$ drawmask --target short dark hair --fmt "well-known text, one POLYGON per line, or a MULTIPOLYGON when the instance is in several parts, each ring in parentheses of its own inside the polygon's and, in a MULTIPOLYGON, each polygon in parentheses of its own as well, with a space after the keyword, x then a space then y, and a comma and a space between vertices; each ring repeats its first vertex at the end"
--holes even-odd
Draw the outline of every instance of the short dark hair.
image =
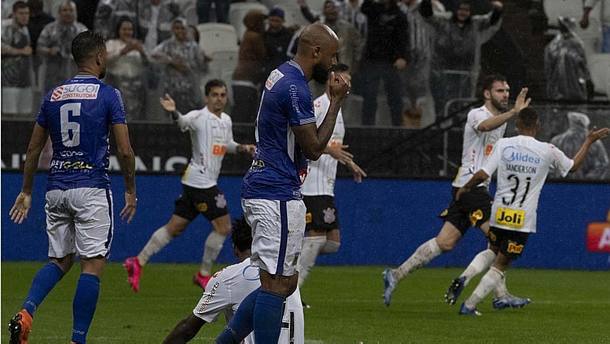
POLYGON ((506 82, 507 81, 505 77, 504 76, 500 74, 494 73, 495 74, 491 74, 487 75, 482 79, 481 84, 482 91, 489 90, 491 90, 492 87, 494 82, 498 81, 502 82, 506 82))
POLYGON ((209 81, 208 81, 205 86, 205 96, 208 96, 210 93, 212 88, 217 87, 223 87, 226 89, 227 87, 224 81, 223 81, 219 79, 213 79, 209 81))
POLYGON ((134 37, 135 35, 135 29, 136 31, 135 25, 132 19, 127 16, 121 16, 118 20, 115 30, 114 35, 115 33, 115 38, 119 38, 119 32, 121 27, 123 23, 128 22, 132 24, 132 27, 134 31, 134 37))
POLYGON ((103 36, 99 33, 88 30, 80 33, 73 39, 72 44, 72 53, 75 63, 80 66, 84 62, 93 55, 97 53, 101 50, 105 49, 105 40, 103 36))
POLYGON ((348 72, 349 70, 349 66, 345 64, 341 63, 338 63, 334 65, 329 69, 329 72, 348 72))
POLYGON ((43 5, 44 7, 42 0, 28 0, 27 3, 27 4, 31 11, 36 13, 44 11, 43 10, 43 5))
POLYGON ((231 238, 234 248, 242 252, 245 252, 251 248, 252 240, 252 232, 251 228, 243 217, 233 221, 232 228, 231 238))
POLYGON ((14 3, 12 7, 12 11, 13 13, 17 12, 17 10, 25 8, 29 8, 25 1, 18 1, 14 3))
POLYGON ((519 112, 518 116, 518 120, 521 124, 523 127, 531 129, 535 128, 538 124, 538 115, 536 111, 532 108, 531 107, 527 107, 519 112))

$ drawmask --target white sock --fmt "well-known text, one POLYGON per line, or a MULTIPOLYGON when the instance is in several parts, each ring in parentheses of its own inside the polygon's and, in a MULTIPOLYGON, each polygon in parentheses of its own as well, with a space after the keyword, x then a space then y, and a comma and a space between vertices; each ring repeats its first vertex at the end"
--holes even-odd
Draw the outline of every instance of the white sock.
POLYGON ((505 296, 509 294, 506 284, 506 277, 504 274, 504 278, 498 283, 494 289, 494 295, 496 298, 500 298, 505 296))
POLYGON ((436 238, 432 238, 418 247, 416 251, 401 265, 397 269, 393 269, 392 272, 397 280, 401 280, 409 273, 425 265, 433 259, 441 254, 442 252, 437 242, 436 243, 436 238))
POLYGON ((322 248, 321 247, 320 254, 327 254, 334 253, 338 252, 339 249, 341 244, 339 242, 331 240, 327 240, 322 248))
POLYGON ((172 237, 165 226, 162 226, 154 232, 145 246, 138 255, 137 257, 140 264, 142 266, 146 265, 151 256, 155 254, 167 245, 172 239, 172 237))
POLYGON ((200 272, 202 276, 207 276, 211 275, 212 266, 214 262, 218 256, 223 246, 226 236, 218 233, 213 230, 208 236, 205 243, 204 251, 200 268, 200 272))
POLYGON ((299 272, 298 283, 299 287, 301 287, 308 275, 311 269, 314 265, 317 257, 321 249, 327 241, 325 236, 310 236, 304 238, 303 244, 300 256, 299 255, 297 269, 299 272))
POLYGON ((472 294, 465 302, 465 306, 471 309, 476 308, 476 305, 485 298, 500 281, 504 279, 504 274, 499 270, 492 266, 488 271, 483 277, 475 289, 472 294))
POLYGON ((473 277, 486 270, 490 267, 494 260, 497 255, 491 250, 486 248, 486 250, 479 252, 464 271, 459 277, 466 277, 464 284, 464 286, 467 286, 473 277))

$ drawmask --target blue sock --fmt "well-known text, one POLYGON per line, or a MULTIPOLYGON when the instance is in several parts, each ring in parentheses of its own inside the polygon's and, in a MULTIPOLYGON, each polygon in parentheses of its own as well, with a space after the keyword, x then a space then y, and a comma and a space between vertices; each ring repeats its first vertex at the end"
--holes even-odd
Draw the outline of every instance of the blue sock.
POLYGON ((38 271, 32 282, 32 284, 27 297, 24 302, 22 308, 28 311, 31 316, 33 316, 38 307, 44 299, 57 283, 63 277, 64 273, 59 266, 51 262, 49 262, 38 271))
POLYGON ((255 342, 258 344, 273 343, 277 343, 278 341, 281 330, 283 313, 284 307, 285 297, 262 290, 258 294, 254 311, 254 326, 255 342))
POLYGON ((226 344, 241 343, 242 340, 252 332, 253 328, 254 307, 261 288, 258 288, 248 295, 240 304, 238 309, 225 329, 216 339, 216 344, 226 344))
POLYGON ((93 318, 97 303, 100 287, 100 281, 98 277, 91 274, 81 273, 77 286, 75 296, 73 302, 73 330, 72 339, 75 343, 84 344, 86 343, 86 336, 93 318))

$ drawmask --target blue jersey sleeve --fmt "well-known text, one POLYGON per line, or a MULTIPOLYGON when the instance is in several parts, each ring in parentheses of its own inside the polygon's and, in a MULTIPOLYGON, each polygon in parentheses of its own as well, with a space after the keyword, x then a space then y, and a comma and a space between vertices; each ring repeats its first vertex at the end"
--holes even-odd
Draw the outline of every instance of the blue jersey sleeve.
POLYGON ((108 92, 108 96, 106 100, 108 102, 109 114, 109 119, 111 124, 126 124, 126 116, 124 104, 119 90, 114 88, 110 88, 108 92))
POLYGON ((299 126, 312 123, 316 124, 315 111, 314 113, 313 103, 308 85, 304 83, 291 82, 288 86, 289 100, 289 122, 291 126, 299 126))
POLYGON ((47 103, 48 95, 42 99, 42 100, 39 111, 36 121, 40 126, 46 129, 48 129, 47 109, 47 103))

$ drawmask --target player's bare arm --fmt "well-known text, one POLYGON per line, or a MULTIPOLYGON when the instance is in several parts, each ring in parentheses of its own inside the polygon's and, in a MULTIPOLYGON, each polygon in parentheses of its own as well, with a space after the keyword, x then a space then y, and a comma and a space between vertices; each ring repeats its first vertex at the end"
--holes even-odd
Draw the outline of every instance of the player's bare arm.
POLYGON ((135 157, 130 142, 127 124, 114 124, 112 127, 117 146, 117 157, 124 177, 125 187, 125 205, 120 214, 121 218, 129 223, 130 223, 135 214, 137 201, 136 195, 135 174, 135 157))
POLYGON ((337 73, 332 73, 329 88, 330 106, 323 121, 317 129, 315 123, 299 126, 291 127, 294 133, 297 141, 306 157, 311 160, 317 160, 323 154, 332 135, 336 121, 337 115, 350 89, 351 84, 337 73))
POLYGON ((499 115, 490 117, 479 124, 478 130, 484 132, 493 130, 501 126, 509 120, 516 115, 522 110, 528 107, 532 99, 527 97, 528 88, 522 88, 519 94, 516 99, 515 103, 512 109, 499 115))
POLYGON ((607 137, 610 133, 610 129, 606 128, 598 129, 594 128, 594 129, 590 131, 587 137, 573 159, 574 163, 570 171, 573 172, 577 170, 583 163, 590 148, 593 143, 599 140, 607 137))
POLYGON ((11 218, 15 223, 20 224, 26 219, 30 208, 31 208, 31 196, 32 192, 34 175, 37 169, 39 158, 42 150, 48 138, 49 134, 47 130, 38 124, 36 123, 34 127, 30 141, 27 149, 26 158, 24 166, 23 182, 21 191, 17 197, 14 204, 10 210, 9 214, 11 218))
POLYGON ((471 179, 461 188, 457 191, 456 196, 456 200, 459 200, 461 196, 465 193, 469 192, 472 188, 482 183, 491 177, 483 170, 479 170, 479 171, 475 173, 471 179))

